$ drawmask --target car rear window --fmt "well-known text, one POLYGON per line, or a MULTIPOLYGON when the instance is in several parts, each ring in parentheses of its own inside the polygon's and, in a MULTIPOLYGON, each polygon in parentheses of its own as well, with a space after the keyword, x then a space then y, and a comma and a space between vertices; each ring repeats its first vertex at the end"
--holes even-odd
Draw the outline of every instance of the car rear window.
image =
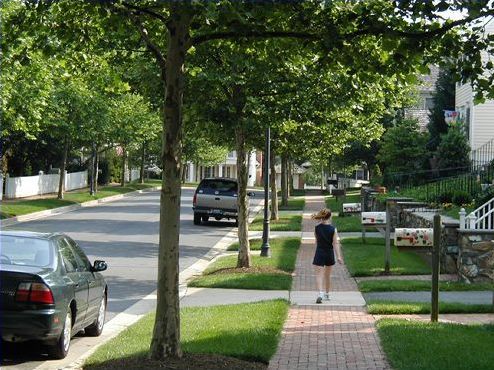
POLYGON ((0 235, 0 256, 2 264, 23 265, 41 267, 50 266, 53 262, 53 249, 50 242, 47 240, 20 236, 0 235))
POLYGON ((238 187, 236 181, 220 180, 203 180, 199 186, 198 190, 200 193, 211 194, 222 194, 237 193, 238 187))

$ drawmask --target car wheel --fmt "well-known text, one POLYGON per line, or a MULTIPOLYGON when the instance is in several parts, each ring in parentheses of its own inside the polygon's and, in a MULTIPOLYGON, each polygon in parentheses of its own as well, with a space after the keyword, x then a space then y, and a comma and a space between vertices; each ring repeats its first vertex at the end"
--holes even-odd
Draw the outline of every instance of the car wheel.
POLYGON ((104 325, 105 321, 106 311, 106 304, 107 300, 105 295, 102 300, 98 311, 98 315, 94 322, 92 324, 85 328, 85 334, 89 336, 100 336, 103 330, 104 325))
POLYGON ((194 225, 200 225, 201 223, 201 216, 196 214, 194 214, 194 225))
POLYGON ((66 316, 63 328, 59 338, 55 344, 49 347, 49 352, 51 356, 56 359, 62 359, 66 357, 68 353, 70 345, 71 336, 72 330, 72 316, 71 309, 72 308, 68 307, 66 316))
POLYGON ((235 221, 234 226, 237 227, 238 227, 238 218, 236 218, 235 221))
POLYGON ((209 216, 202 216, 201 219, 202 217, 202 222, 208 222, 209 218, 209 216))

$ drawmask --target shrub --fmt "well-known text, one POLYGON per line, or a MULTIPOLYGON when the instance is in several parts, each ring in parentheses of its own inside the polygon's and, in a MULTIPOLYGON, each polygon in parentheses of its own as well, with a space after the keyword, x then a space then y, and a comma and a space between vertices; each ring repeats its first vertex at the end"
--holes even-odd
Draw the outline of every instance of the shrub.
POLYGON ((459 190, 454 192, 452 199, 452 203, 456 204, 456 205, 460 206, 471 203, 473 199, 472 200, 472 195, 467 192, 462 190, 459 190))
POLYGON ((452 190, 445 190, 437 196, 436 201, 439 203, 453 203, 453 199, 454 193, 452 190))
POLYGON ((489 188, 481 193, 480 194, 476 199, 475 202, 475 208, 477 208, 484 204, 493 198, 494 198, 494 187, 489 187, 489 188))

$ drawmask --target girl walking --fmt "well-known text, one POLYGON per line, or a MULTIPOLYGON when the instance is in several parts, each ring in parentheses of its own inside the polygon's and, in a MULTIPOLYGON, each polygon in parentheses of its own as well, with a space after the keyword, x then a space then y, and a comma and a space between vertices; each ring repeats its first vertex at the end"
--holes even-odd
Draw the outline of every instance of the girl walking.
POLYGON ((321 304, 323 299, 329 300, 329 293, 331 284, 330 280, 332 267, 335 263, 335 252, 336 254, 336 259, 340 264, 343 263, 341 255, 340 241, 335 227, 331 223, 331 211, 328 209, 322 209, 317 213, 312 215, 312 218, 321 222, 315 227, 316 249, 315 255, 313 260, 313 264, 315 268, 317 289, 319 290, 319 294, 316 300, 316 303, 321 304))

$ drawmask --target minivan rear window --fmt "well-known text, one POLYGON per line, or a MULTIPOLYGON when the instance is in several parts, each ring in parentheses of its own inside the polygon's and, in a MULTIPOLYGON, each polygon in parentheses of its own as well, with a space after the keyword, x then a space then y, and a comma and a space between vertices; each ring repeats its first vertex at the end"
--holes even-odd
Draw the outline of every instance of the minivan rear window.
POLYGON ((203 180, 199 187, 199 192, 208 193, 215 194, 216 192, 221 193, 236 193, 238 188, 237 183, 233 181, 217 180, 203 180))

